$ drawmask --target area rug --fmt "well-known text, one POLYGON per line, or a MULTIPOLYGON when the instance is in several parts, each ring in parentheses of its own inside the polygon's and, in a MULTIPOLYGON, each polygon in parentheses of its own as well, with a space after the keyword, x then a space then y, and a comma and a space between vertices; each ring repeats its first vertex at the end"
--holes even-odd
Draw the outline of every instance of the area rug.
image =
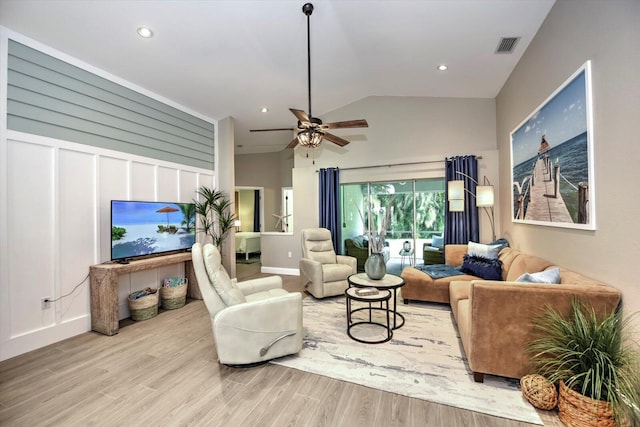
MULTIPOLYGON (((486 375, 484 383, 476 383, 469 368, 449 309, 445 306, 430 304, 398 304, 398 311, 404 315, 406 321, 404 326, 393 331, 393 338, 384 344, 363 344, 350 339, 346 333, 345 298, 341 297, 318 300, 308 297, 303 300, 303 321, 305 333, 303 348, 298 354, 274 360, 273 363, 397 394, 514 420, 543 425, 535 409, 522 397, 517 380, 486 375)), ((382 328, 363 325, 351 330, 355 337, 371 339, 381 332, 382 328)))

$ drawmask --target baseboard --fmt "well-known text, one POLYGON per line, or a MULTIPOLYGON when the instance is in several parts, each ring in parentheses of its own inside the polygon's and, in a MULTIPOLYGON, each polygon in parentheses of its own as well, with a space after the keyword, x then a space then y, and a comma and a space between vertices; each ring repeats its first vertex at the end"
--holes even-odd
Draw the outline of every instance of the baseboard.
POLYGON ((288 268, 270 267, 262 266, 261 269, 261 273, 271 274, 286 275, 299 276, 300 274, 299 269, 288 268))
POLYGON ((0 345, 0 361, 8 359, 37 349, 89 331, 91 330, 90 319, 90 314, 85 314, 72 319, 37 330, 30 331, 14 337, 0 345))

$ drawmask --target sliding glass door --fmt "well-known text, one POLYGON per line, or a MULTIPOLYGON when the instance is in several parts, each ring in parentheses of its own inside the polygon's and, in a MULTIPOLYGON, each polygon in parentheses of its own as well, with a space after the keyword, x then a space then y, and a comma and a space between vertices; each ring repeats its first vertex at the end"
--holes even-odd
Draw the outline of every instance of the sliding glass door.
POLYGON ((361 238, 371 232, 375 234, 380 231, 382 225, 388 217, 388 226, 386 236, 388 247, 389 262, 422 263, 423 243, 431 241, 432 236, 443 233, 445 213, 445 183, 443 178, 433 179, 345 184, 341 185, 342 217, 342 235, 345 240, 352 237, 361 238))

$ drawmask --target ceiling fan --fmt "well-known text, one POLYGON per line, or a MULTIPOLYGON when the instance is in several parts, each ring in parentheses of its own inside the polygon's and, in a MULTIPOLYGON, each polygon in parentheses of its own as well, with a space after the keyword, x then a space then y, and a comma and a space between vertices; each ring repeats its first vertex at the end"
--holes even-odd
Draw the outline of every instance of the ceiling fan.
MULTIPOLYGON (((290 110, 298 120, 297 128, 299 131, 296 137, 288 144, 286 148, 293 148, 299 144, 304 147, 315 148, 319 146, 323 139, 325 139, 340 146, 344 146, 350 143, 347 140, 328 132, 327 129, 357 128, 368 127, 367 121, 363 119, 343 121, 324 124, 321 119, 312 116, 311 101, 311 65, 310 42, 310 16, 314 9, 312 3, 305 3, 302 8, 303 13, 307 16, 307 43, 308 65, 308 114, 302 110, 290 108, 290 110)), ((272 129, 251 129, 250 132, 278 131, 292 130, 293 132, 294 128, 276 128, 272 129)))

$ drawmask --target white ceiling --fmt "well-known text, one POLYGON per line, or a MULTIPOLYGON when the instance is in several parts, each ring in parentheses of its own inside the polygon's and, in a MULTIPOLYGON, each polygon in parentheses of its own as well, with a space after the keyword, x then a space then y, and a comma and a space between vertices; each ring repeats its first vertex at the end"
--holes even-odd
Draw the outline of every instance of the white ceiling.
MULTIPOLYGON (((288 132, 248 133, 249 128, 292 127, 297 123, 289 108, 308 110, 307 83, 306 17, 301 10, 304 0, 163 0, 126 1, 116 0, 0 0, 0 24, 214 119, 233 116, 235 124, 236 153, 270 152, 283 149, 293 136, 288 132), (156 36, 144 40, 135 33, 139 26, 150 26, 156 36), (260 113, 261 107, 269 107, 269 113, 260 113)), ((315 0, 311 22, 312 107, 314 116, 322 118, 322 114, 369 96, 495 97, 539 28, 556 0, 315 0), (494 54, 500 37, 522 37, 513 54, 494 54), (450 69, 443 73, 435 69, 442 62, 450 69)), ((339 120, 359 119, 367 117, 344 117, 339 120)))

